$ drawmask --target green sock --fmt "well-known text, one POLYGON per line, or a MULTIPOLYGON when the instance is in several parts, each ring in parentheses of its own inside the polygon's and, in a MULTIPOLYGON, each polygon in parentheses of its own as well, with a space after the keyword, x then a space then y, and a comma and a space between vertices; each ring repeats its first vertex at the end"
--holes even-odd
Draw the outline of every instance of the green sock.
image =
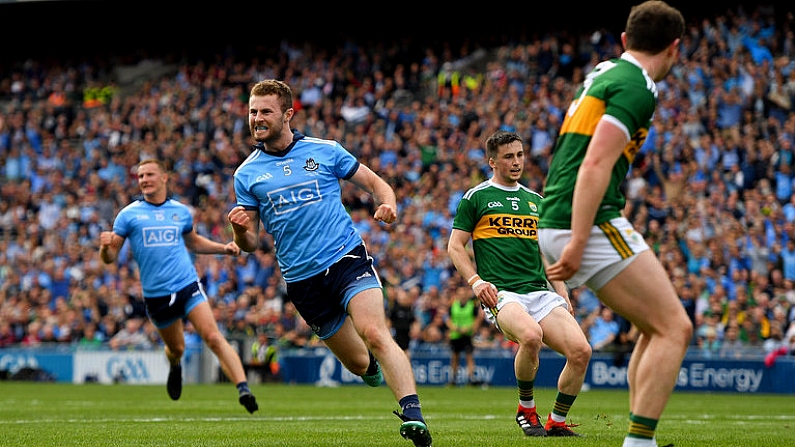
POLYGON ((534 405, 534 380, 529 381, 525 381, 517 379, 517 384, 519 395, 519 401, 521 405, 527 408, 532 408, 534 405))
POLYGON ((568 395, 558 391, 555 402, 552 410, 553 418, 557 422, 565 421, 567 415, 570 410, 571 406, 577 397, 578 396, 568 395), (556 418, 553 416, 559 416, 556 418))
POLYGON ((630 423, 627 435, 627 437, 645 439, 653 439, 655 434, 656 427, 658 423, 658 420, 638 416, 630 413, 630 423))

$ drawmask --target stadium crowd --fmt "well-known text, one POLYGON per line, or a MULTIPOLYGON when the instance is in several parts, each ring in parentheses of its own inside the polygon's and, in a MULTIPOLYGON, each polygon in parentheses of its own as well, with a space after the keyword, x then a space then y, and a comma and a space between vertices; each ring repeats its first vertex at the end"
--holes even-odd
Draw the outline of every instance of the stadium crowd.
MULTIPOLYGON (((398 302, 411 303, 413 313, 392 325, 410 332, 412 350, 446 346, 447 307, 455 294, 472 292, 447 259, 446 246, 457 202, 466 190, 487 177, 483 139, 497 129, 516 131, 524 138, 529 155, 523 183, 539 192, 562 118, 573 91, 598 61, 622 53, 618 36, 603 28, 576 35, 560 31, 513 41, 491 48, 462 44, 460 48, 426 48, 423 54, 408 53, 399 46, 362 46, 351 40, 332 49, 286 41, 271 55, 243 59, 231 51, 202 59, 180 58, 135 61, 150 68, 137 82, 123 82, 110 67, 86 62, 55 66, 28 59, 0 73, 0 348, 58 343, 79 347, 123 349, 161 344, 145 313, 134 260, 123 250, 116 265, 105 267, 98 257, 98 233, 111 228, 114 213, 133 200, 138 190, 133 166, 143 158, 155 157, 172 161, 171 193, 194 209, 196 231, 217 241, 233 240, 225 214, 235 204, 231 175, 250 150, 247 93, 252 83, 269 77, 287 81, 297 95, 292 127, 308 135, 337 140, 394 187, 399 201, 399 222, 387 227, 372 221, 373 204, 365 193, 348 186, 342 196, 382 275, 388 315, 398 302)), ((628 217, 644 234, 665 265, 697 329, 690 351, 713 357, 761 356, 784 347, 795 349, 795 21, 792 14, 760 7, 752 10, 736 9, 690 23, 681 51, 682 63, 661 83, 656 123, 626 182, 628 217)), ((254 338, 261 332, 282 349, 320 343, 287 300, 270 239, 265 237, 258 252, 234 257, 199 255, 195 261, 219 324, 228 338, 254 338)), ((601 305, 593 293, 584 288, 571 291, 578 318, 596 350, 630 351, 633 340, 633 327, 601 305)), ((474 338, 477 348, 513 349, 491 326, 483 326, 474 338)))

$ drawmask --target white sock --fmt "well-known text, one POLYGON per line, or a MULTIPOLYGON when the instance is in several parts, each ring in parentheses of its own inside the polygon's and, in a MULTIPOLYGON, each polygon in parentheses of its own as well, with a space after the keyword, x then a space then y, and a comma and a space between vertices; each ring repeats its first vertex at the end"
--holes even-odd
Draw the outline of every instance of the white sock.
POLYGON ((639 438, 625 437, 622 447, 657 447, 655 439, 643 439, 639 438))
POLYGON ((561 416, 553 412, 551 412, 550 415, 551 419, 555 422, 558 423, 562 423, 566 421, 566 417, 565 416, 561 416))
POLYGON ((534 399, 527 401, 523 400, 519 400, 519 405, 520 405, 524 408, 531 410, 534 410, 536 406, 534 399))

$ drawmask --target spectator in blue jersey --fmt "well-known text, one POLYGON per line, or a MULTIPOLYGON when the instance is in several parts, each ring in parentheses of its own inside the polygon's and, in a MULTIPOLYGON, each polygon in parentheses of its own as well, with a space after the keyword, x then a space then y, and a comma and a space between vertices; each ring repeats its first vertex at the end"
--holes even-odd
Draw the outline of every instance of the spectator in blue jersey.
POLYGON ((603 306, 593 311, 591 315, 583 322, 582 326, 583 330, 588 334, 588 340, 594 351, 603 351, 608 349, 616 341, 619 334, 620 328, 618 321, 616 321, 613 310, 606 306, 603 306))
POLYGON ((212 241, 196 233, 193 227, 193 217, 189 208, 167 194, 168 172, 161 160, 147 159, 140 162, 137 167, 138 184, 143 196, 122 209, 115 218, 113 230, 100 233, 100 257, 106 265, 115 262, 125 241, 129 240, 132 254, 139 268, 147 314, 155 326, 165 345, 165 353, 170 365, 167 388, 170 399, 179 400, 182 388, 182 376, 181 359, 185 351, 184 318, 190 321, 203 340, 218 358, 225 374, 238 388, 240 402, 251 414, 259 408, 248 386, 240 357, 220 332, 188 250, 198 254, 219 254, 238 255, 241 249, 233 242, 225 244, 212 241))
POLYGON ((234 240, 243 251, 252 252, 259 248, 260 223, 275 241, 276 257, 287 287, 287 297, 318 336, 349 371, 360 376, 370 386, 379 386, 383 376, 402 408, 394 412, 403 421, 399 433, 418 447, 431 446, 432 438, 422 414, 411 364, 392 336, 387 324, 381 281, 363 241, 341 201, 341 180, 348 180, 372 196, 375 221, 391 225, 397 218, 396 195, 389 185, 336 141, 309 137, 291 129, 290 121, 294 114, 292 88, 280 80, 263 80, 252 87, 249 102, 249 126, 255 144, 251 153, 234 172, 234 189, 238 204, 227 214, 234 232, 234 240))

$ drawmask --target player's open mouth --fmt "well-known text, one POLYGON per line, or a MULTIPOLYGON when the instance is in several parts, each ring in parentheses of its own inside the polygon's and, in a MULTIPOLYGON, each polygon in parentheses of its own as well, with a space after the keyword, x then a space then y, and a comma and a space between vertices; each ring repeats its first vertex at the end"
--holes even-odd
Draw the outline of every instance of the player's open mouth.
POLYGON ((268 127, 266 126, 256 126, 255 129, 257 131, 267 131, 268 129, 268 127))

